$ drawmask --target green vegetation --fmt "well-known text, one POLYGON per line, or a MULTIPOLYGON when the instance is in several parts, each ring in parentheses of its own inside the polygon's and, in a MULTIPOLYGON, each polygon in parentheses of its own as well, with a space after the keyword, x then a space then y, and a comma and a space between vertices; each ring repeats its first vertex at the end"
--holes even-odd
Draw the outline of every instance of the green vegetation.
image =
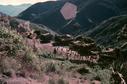
POLYGON ((107 20, 102 22, 103 23, 99 23, 101 24, 91 30, 87 32, 88 36, 92 37, 97 43, 106 47, 120 47, 125 41, 126 43, 126 39, 120 40, 120 38, 118 42, 118 40, 117 37, 118 39, 120 35, 118 34, 121 34, 123 30, 123 28, 127 23, 127 17, 126 15, 123 15, 119 16, 113 17, 107 20))
MULTIPOLYGON (((14 30, 11 30, 7 27, 0 27, 0 74, 7 74, 13 72, 11 71, 15 71, 15 73, 24 71, 27 72, 33 72, 40 77, 43 75, 50 77, 48 81, 49 84, 69 84, 69 81, 73 79, 78 80, 86 80, 92 83, 95 81, 101 82, 101 84, 120 84, 120 82, 126 81, 127 83, 127 67, 126 69, 127 64, 126 62, 127 56, 126 58, 127 52, 126 54, 127 48, 127 42, 126 35, 127 37, 126 27, 127 29, 126 24, 127 16, 118 16, 120 17, 115 17, 103 23, 94 29, 89 32, 89 36, 93 35, 93 39, 89 37, 78 36, 74 38, 68 35, 62 36, 55 38, 56 43, 61 44, 67 44, 62 46, 70 47, 70 49, 78 52, 82 57, 86 55, 86 57, 99 55, 99 59, 100 60, 95 63, 92 62, 88 63, 81 60, 82 58, 77 59, 73 61, 69 59, 62 59, 66 57, 67 56, 64 57, 63 58, 61 54, 54 54, 51 52, 46 51, 39 49, 35 49, 35 47, 28 46, 25 42, 26 38, 27 40, 28 38, 19 34, 14 30), (99 45, 96 44, 97 41, 99 45), (110 48, 108 50, 108 47, 112 47, 110 48), (96 41, 92 40, 96 39, 96 41)), ((51 39, 49 34, 45 31, 46 35, 41 32, 37 32, 36 30, 37 37, 41 40, 46 39, 50 41, 54 39, 51 39), (45 38, 40 38, 41 36, 45 36, 49 35, 49 37, 45 38)), ((94 58, 90 58, 88 61, 92 59, 94 58)), ((71 54, 74 56, 75 53, 71 54)))
POLYGON ((4 71, 2 70, 7 70, 6 68, 8 68, 9 65, 10 69, 18 70, 23 68, 24 67, 30 66, 32 67, 36 67, 36 64, 33 63, 36 63, 32 61, 36 61, 38 58, 37 54, 34 53, 37 53, 32 51, 34 50, 24 44, 24 40, 21 35, 19 35, 14 31, 12 31, 6 28, 1 27, 0 30, 0 59, 1 57, 0 65, 0 67, 1 65, 0 70, 4 71), (16 65, 14 68, 13 65, 14 67, 13 62, 15 62, 14 64, 16 65), (11 63, 12 61, 12 65, 11 63), (5 68, 3 67, 7 67, 5 68))

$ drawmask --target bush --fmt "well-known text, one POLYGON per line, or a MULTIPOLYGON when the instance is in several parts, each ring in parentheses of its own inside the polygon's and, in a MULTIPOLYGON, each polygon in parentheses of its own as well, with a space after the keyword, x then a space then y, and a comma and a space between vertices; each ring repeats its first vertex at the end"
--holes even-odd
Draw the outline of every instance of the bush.
POLYGON ((55 81, 56 80, 50 79, 49 78, 48 84, 56 84, 55 81))
POLYGON ((15 31, 11 31, 5 28, 1 28, 0 31, 0 43, 1 43, 0 47, 1 45, 0 50, 8 52, 6 54, 9 56, 16 56, 16 53, 19 51, 17 50, 23 49, 20 47, 24 44, 21 45, 20 43, 22 42, 22 37, 20 35, 18 36, 15 31))
POLYGON ((70 84, 62 78, 60 78, 57 82, 57 84, 70 84))
POLYGON ((45 65, 45 72, 47 73, 54 72, 58 72, 59 70, 59 69, 58 65, 52 62, 48 63, 45 65))
POLYGON ((99 66, 97 65, 92 68, 89 68, 89 73, 86 73, 85 76, 86 78, 92 80, 90 81, 96 80, 101 82, 101 84, 112 84, 112 79, 111 81, 112 75, 112 71, 109 69, 103 69, 99 66))
POLYGON ((113 63, 111 67, 115 70, 113 71, 118 72, 123 75, 124 80, 127 82, 127 70, 126 65, 127 67, 126 63, 121 62, 121 61, 118 60, 114 62, 113 63))
POLYGON ((33 69, 33 68, 39 70, 40 70, 40 64, 38 63, 39 61, 39 57, 36 55, 39 53, 34 52, 33 49, 25 45, 27 44, 24 44, 24 40, 22 36, 17 34, 16 31, 9 30, 6 28, 0 28, 0 57, 3 57, 1 58, 0 59, 1 60, 0 63, 1 69, 3 69, 4 70, 13 68, 14 70, 21 69, 21 67, 23 68, 27 68, 29 67, 33 69), (13 61, 10 60, 15 60, 15 64, 13 61), (18 66, 19 65, 21 66, 18 66), (16 67, 13 67, 14 66, 16 67))

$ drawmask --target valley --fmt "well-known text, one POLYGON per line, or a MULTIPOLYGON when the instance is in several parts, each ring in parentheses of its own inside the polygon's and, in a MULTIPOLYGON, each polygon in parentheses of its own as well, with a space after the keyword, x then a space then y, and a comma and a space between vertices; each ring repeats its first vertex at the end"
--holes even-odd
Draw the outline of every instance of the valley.
POLYGON ((95 0, 59 0, 57 1, 49 1, 41 3, 41 2, 35 4, 31 6, 16 17, 12 17, 8 15, 1 12, 0 15, 0 84, 126 84, 127 82, 127 21, 127 15, 126 11, 127 5, 127 0, 101 0, 103 1, 95 0))

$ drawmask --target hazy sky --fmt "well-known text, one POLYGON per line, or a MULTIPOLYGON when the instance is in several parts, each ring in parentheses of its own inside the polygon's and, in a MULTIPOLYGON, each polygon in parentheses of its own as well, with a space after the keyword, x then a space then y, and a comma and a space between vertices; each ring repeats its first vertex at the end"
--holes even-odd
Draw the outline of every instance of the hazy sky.
POLYGON ((7 4, 11 5, 9 4, 13 5, 17 5, 27 3, 33 3, 31 4, 39 2, 52 1, 56 1, 54 0, 0 0, 0 6, 1 4, 4 5, 9 5, 7 4))

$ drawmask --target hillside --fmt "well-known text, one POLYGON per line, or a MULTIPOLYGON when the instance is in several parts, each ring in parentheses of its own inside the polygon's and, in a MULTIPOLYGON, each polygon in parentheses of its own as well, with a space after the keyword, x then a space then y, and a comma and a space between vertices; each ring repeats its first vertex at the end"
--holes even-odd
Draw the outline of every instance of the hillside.
POLYGON ((60 36, 55 35, 53 40, 50 38, 52 34, 50 36, 50 32, 45 30, 44 25, 43 27, 36 24, 30 23, 30 22, 14 18, 7 16, 2 16, 0 21, 0 67, 0 83, 15 84, 15 83, 22 84, 28 83, 29 84, 53 84, 51 83, 58 84, 73 84, 84 83, 82 84, 90 83, 99 84, 97 83, 108 84, 118 84, 121 82, 125 82, 127 77, 126 75, 127 71, 126 67, 123 66, 127 64, 123 61, 123 55, 117 57, 118 53, 114 48, 107 50, 97 45, 95 41, 89 37, 83 37, 81 36, 73 37, 69 35, 58 35, 60 36), (120 76, 122 75, 123 77, 120 76))
POLYGON ((47 26, 54 31, 58 32, 56 33, 71 34, 76 35, 86 31, 92 28, 97 25, 104 20, 105 20, 113 16, 116 16, 121 14, 126 13, 126 4, 127 4, 126 0, 119 1, 119 0, 85 0, 61 0, 59 1, 53 1, 42 3, 38 3, 33 5, 29 8, 20 14, 18 17, 19 18, 32 21, 32 22, 45 25, 47 26), (65 20, 60 12, 61 9, 66 2, 70 2, 78 7, 78 12, 76 18, 73 20, 65 20))
POLYGON ((118 16, 110 18, 111 19, 106 20, 99 25, 93 29, 85 33, 87 34, 87 35, 95 39, 98 44, 111 47, 116 47, 120 46, 119 47, 123 45, 126 41, 126 32, 127 16, 125 15, 121 15, 123 16, 118 16))
POLYGON ((12 17, 0 12, 0 84, 126 84, 127 82, 127 13, 127 1, 125 0, 65 0, 60 0, 56 1, 50 1, 42 3, 37 3, 33 5, 21 13, 16 17, 12 17), (64 10, 61 15, 61 8, 64 10), (74 13, 69 15, 68 13, 74 13))
POLYGON ((95 41, 97 44, 104 46, 108 48, 114 48, 119 49, 121 53, 117 56, 122 56, 120 55, 125 56, 122 58, 126 59, 127 57, 126 58, 127 52, 126 54, 127 50, 127 15, 123 15, 121 16, 113 17, 101 23, 101 24, 89 31, 84 34, 86 36, 92 37, 95 41))
POLYGON ((0 5, 0 12, 2 12, 8 15, 12 16, 16 16, 20 13, 27 9, 27 8, 31 6, 31 4, 23 4, 21 5, 15 5, 17 6, 11 5, 0 5))

